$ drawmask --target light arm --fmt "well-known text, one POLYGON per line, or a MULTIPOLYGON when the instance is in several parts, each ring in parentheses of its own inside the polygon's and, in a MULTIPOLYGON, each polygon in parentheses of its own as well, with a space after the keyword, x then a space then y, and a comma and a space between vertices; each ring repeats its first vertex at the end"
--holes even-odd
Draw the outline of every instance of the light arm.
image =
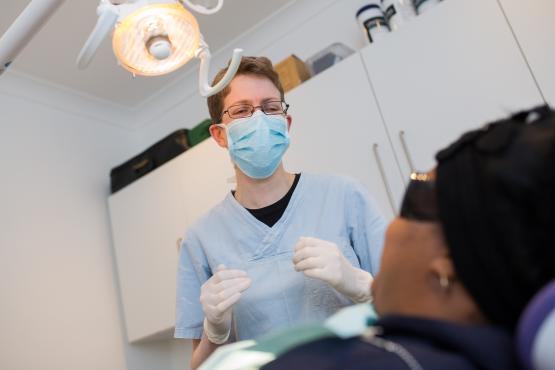
POLYGON ((50 17, 65 0, 35 0, 30 2, 20 15, 16 19, 0 39, 0 76, 4 71, 30 41, 33 37, 42 27, 46 23, 50 17))
POLYGON ((97 13, 99 16, 96 25, 80 52, 77 59, 77 64, 79 69, 83 69, 87 67, 91 61, 101 43, 106 36, 113 28, 119 16, 118 7, 107 1, 102 1, 97 9, 97 13))
POLYGON ((210 64, 211 55, 208 46, 201 37, 201 44, 195 55, 197 57, 201 60, 199 74, 199 89, 201 96, 206 97, 216 94, 224 88, 233 78, 239 66, 243 51, 242 49, 234 49, 230 65, 226 73, 220 81, 215 85, 211 87, 208 83, 208 75, 210 64))

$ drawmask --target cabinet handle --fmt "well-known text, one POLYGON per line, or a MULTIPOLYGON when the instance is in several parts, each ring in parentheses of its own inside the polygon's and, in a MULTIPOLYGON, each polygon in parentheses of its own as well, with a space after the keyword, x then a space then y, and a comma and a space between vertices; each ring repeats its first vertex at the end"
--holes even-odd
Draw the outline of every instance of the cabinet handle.
POLYGON ((183 239, 184 238, 180 237, 176 240, 176 248, 178 253, 179 253, 183 239))
POLYGON ((409 152, 408 147, 405 140, 405 132, 406 131, 403 130, 399 131, 399 138, 406 158, 411 172, 415 172, 415 168, 409 152))
POLYGON ((379 152, 379 147, 377 143, 374 143, 372 148, 373 150, 374 157, 376 162, 387 194, 388 200, 394 215, 395 215, 397 211, 396 212, 395 202, 394 202, 390 187, 387 180, 379 152))

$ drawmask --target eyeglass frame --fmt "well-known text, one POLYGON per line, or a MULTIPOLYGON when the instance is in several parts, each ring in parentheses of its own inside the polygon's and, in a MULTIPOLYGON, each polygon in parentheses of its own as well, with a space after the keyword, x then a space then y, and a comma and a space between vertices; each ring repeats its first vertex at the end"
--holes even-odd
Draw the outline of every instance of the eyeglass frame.
POLYGON ((252 116, 258 108, 266 115, 279 115, 281 114, 286 115, 290 105, 283 100, 272 100, 264 102, 263 104, 256 106, 251 105, 253 104, 242 103, 234 104, 230 106, 224 111, 222 113, 220 118, 220 122, 222 121, 225 114, 227 113, 229 118, 232 119, 247 118, 252 116), (248 106, 253 107, 249 115, 241 117, 232 117, 229 112, 229 109, 238 106, 248 106), (281 103, 282 108, 282 112, 273 114, 266 113, 263 108, 264 105, 270 103, 275 103, 277 102, 281 103), (286 106, 283 109, 283 103, 286 106))

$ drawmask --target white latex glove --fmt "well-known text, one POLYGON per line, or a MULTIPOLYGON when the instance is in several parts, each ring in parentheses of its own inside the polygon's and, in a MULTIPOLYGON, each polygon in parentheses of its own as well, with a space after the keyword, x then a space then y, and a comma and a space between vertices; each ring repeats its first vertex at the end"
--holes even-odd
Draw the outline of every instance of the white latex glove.
POLYGON ((296 271, 303 272, 306 276, 324 281, 356 303, 361 303, 371 301, 371 283, 373 279, 371 274, 364 270, 354 267, 343 255, 337 246, 332 242, 310 237, 301 237, 296 245, 293 260, 296 271))
POLYGON ((207 337, 212 343, 219 344, 223 344, 228 340, 230 332, 232 307, 239 299, 243 291, 247 289, 251 284, 251 280, 245 271, 232 269, 228 269, 223 265, 219 265, 216 269, 215 274, 204 283, 201 287, 200 301, 205 315, 204 324, 204 331, 207 337))

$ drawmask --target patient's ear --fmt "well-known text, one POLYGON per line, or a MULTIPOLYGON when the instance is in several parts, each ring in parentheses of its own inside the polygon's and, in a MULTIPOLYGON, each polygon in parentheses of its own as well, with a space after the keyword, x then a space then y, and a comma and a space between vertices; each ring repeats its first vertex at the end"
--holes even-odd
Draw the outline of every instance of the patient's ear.
POLYGON ((439 298, 443 311, 442 315, 443 319, 450 320, 461 323, 472 324, 486 324, 488 321, 481 311, 472 297, 464 285, 458 278, 453 263, 448 254, 433 259, 429 266, 431 274, 430 282, 432 289, 435 293, 435 297, 439 298))

